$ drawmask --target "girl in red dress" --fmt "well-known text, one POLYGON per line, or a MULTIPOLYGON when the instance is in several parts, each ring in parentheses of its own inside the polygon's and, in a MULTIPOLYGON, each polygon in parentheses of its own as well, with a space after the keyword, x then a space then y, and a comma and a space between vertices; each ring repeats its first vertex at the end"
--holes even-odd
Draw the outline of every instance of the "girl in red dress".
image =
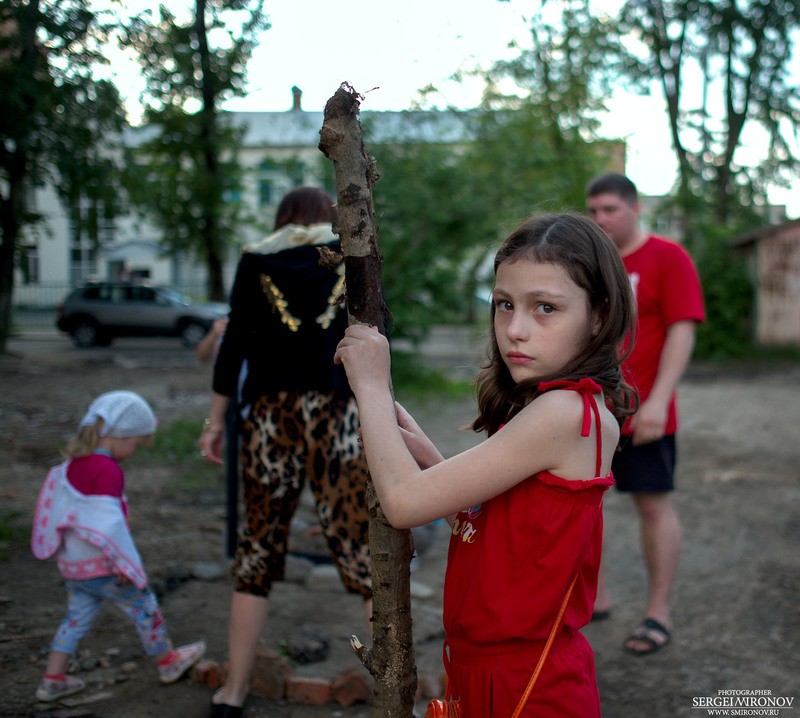
POLYGON ((334 359, 344 365, 359 406, 363 440, 371 475, 386 517, 397 528, 415 527, 446 516, 452 528, 444 593, 447 668, 453 697, 460 698, 464 718, 512 718, 555 624, 554 641, 520 716, 589 718, 601 715, 592 649, 579 630, 590 621, 596 592, 602 540, 602 495, 613 482, 610 469, 622 422, 636 404, 632 389, 623 381, 620 366, 634 321, 634 301, 625 269, 613 242, 590 220, 578 214, 567 213, 528 218, 508 238, 496 253, 489 360, 477 378, 479 412, 472 429, 487 432, 488 438, 476 447, 445 460, 411 417, 393 401, 390 385, 390 351, 385 339, 374 327, 349 326, 334 359))

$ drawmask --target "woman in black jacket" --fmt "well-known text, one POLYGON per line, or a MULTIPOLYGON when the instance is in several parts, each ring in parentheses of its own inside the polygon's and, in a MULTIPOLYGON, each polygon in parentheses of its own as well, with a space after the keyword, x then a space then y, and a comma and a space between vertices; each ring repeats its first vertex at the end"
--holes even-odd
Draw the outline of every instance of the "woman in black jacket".
POLYGON ((269 593, 273 582, 283 578, 290 524, 306 479, 313 494, 322 531, 346 590, 363 595, 368 616, 372 612, 366 493, 367 466, 358 442, 358 410, 342 368, 333 364, 333 354, 348 322, 341 298, 344 290, 343 263, 336 270, 320 262, 320 247, 339 252, 339 243, 331 228, 337 214, 332 199, 319 188, 300 187, 287 194, 278 207, 274 233, 243 252, 232 291, 230 318, 215 365, 211 408, 199 442, 202 457, 219 465, 227 405, 237 395, 247 408, 243 424, 241 462, 246 517, 235 558, 236 585, 232 600, 228 640, 229 666, 225 684, 212 698, 212 718, 241 716, 257 645, 267 621, 269 593))

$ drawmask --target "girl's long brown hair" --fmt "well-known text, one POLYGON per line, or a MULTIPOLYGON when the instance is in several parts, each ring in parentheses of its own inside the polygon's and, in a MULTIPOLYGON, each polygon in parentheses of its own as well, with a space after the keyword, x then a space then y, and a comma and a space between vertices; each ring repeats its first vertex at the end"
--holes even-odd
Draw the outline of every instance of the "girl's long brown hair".
POLYGON ((488 360, 475 379, 479 412, 471 427, 474 431, 495 432, 539 394, 538 383, 553 380, 576 380, 589 376, 602 387, 608 406, 620 423, 638 408, 638 396, 622 377, 621 364, 630 352, 635 324, 635 301, 627 274, 615 245, 593 221, 577 213, 566 212, 531 217, 518 226, 497 251, 494 264, 495 276, 500 263, 526 260, 562 266, 573 281, 588 293, 591 314, 600 319, 600 328, 580 353, 555 375, 518 383, 514 382, 500 353, 494 328, 495 306, 491 307, 492 328, 487 354, 488 360))

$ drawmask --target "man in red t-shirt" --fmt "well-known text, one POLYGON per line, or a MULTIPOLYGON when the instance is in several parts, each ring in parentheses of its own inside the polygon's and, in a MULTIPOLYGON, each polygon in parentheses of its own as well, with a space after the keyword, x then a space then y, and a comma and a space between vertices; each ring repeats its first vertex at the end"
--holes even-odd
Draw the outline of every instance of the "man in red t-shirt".
MULTIPOLYGON (((628 272, 637 302, 638 317, 633 349, 623 366, 626 380, 636 388, 640 399, 639 411, 626 422, 612 469, 619 490, 631 493, 641 524, 642 549, 648 576, 648 595, 643 622, 625 642, 625 650, 637 655, 648 655, 669 643, 672 624, 669 603, 670 593, 677 572, 681 543, 681 526, 671 498, 676 457, 675 435, 677 430, 676 388, 689 362, 694 346, 696 325, 705 318, 701 287, 695 267, 687 252, 675 242, 640 232, 638 219, 640 210, 636 186, 624 175, 612 173, 595 178, 586 189, 588 214, 616 244, 628 272)), ((601 571, 594 617, 603 618, 609 615, 611 600, 601 571)))

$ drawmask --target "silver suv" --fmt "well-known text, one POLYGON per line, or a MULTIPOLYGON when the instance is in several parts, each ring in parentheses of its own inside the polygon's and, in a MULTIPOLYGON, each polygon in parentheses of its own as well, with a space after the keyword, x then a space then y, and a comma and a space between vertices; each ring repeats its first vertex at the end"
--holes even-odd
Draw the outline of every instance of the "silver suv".
POLYGON ((59 329, 69 334, 77 347, 85 347, 110 344, 115 337, 152 336, 178 336, 186 347, 194 347, 205 335, 215 319, 228 313, 228 307, 222 303, 194 304, 184 295, 172 289, 122 282, 97 282, 73 290, 58 307, 56 324, 59 329))

